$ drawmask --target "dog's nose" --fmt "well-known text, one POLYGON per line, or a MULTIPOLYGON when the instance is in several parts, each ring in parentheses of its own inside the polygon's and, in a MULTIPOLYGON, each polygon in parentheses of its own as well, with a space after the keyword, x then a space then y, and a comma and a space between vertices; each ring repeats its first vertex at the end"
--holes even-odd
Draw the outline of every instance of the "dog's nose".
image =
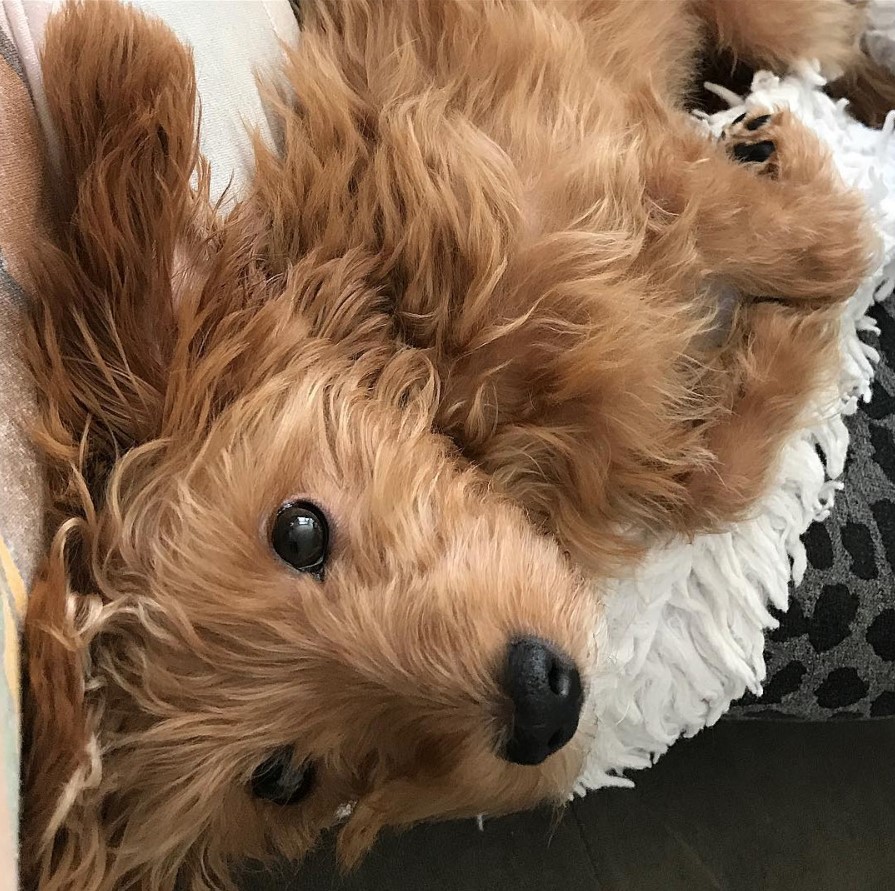
POLYGON ((573 737, 578 725, 583 697, 580 675, 572 661, 542 641, 531 637, 515 640, 508 648, 504 680, 504 688, 514 704, 512 731, 503 753, 506 760, 519 765, 536 765, 566 745, 573 737))

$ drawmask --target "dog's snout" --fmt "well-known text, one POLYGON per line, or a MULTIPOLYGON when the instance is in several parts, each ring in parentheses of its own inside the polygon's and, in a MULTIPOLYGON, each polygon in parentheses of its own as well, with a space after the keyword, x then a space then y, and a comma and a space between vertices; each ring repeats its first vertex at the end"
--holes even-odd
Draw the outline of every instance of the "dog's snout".
POLYGON ((566 745, 573 737, 577 728, 583 699, 583 693, 579 672, 571 660, 543 641, 527 636, 510 644, 507 653, 503 687, 513 703, 512 729, 503 753, 507 761, 523 765, 536 765, 566 745))

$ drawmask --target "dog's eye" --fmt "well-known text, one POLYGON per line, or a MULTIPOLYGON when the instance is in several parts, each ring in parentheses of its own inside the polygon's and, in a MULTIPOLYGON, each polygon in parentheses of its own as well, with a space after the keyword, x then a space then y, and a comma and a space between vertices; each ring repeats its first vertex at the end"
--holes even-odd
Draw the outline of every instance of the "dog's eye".
POLYGON ((295 805, 305 798, 313 788, 315 777, 314 765, 307 762, 297 766, 293 763, 293 751, 291 747, 286 747, 275 752, 257 766, 252 775, 250 785, 252 793, 255 797, 282 806, 295 805))
POLYGON ((284 504, 278 511, 273 522, 271 534, 271 543, 274 550, 280 558, 300 572, 322 575, 325 562, 328 554, 329 538, 329 529, 325 515, 318 507, 308 502, 301 501, 284 504))

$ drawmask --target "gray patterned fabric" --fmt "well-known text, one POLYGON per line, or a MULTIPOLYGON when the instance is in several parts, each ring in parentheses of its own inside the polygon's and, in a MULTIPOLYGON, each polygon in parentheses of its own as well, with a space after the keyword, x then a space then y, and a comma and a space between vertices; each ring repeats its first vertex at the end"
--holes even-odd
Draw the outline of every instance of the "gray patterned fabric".
POLYGON ((849 718, 895 716, 895 297, 890 297, 871 311, 881 334, 869 338, 881 354, 872 400, 847 421, 852 438, 843 491, 838 494, 834 510, 826 522, 814 525, 804 537, 810 567, 786 614, 779 615, 780 628, 769 634, 766 650, 768 673, 762 698, 748 695, 731 710, 731 717, 849 718))

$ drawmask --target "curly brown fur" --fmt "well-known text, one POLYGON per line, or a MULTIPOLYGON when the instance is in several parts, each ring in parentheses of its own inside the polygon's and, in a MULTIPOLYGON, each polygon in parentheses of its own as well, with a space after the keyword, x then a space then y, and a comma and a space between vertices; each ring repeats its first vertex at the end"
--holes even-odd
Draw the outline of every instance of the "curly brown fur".
POLYGON ((513 766, 497 756, 510 707, 500 686, 500 658, 513 635, 534 634, 560 646, 586 674, 598 607, 561 550, 597 577, 633 557, 654 537, 715 527, 747 512, 770 478, 778 451, 835 358, 836 303, 850 294, 864 272, 868 245, 858 200, 841 188, 820 145, 784 112, 766 121, 768 140, 743 127, 716 145, 694 130, 681 109, 705 35, 758 62, 785 62, 809 50, 847 66, 859 11, 837 0, 772 5, 787 27, 770 32, 723 0, 549 2, 320 0, 305 9, 305 30, 285 69, 291 93, 270 98, 282 121, 281 152, 257 143, 257 175, 246 199, 224 218, 207 201, 207 175, 196 148, 192 59, 164 26, 110 3, 71 5, 49 24, 43 70, 69 183, 56 245, 41 247, 30 357, 45 410, 38 436, 47 457, 56 533, 29 612, 24 854, 27 885, 49 891, 151 889, 227 887, 234 859, 305 854, 347 801, 356 803, 339 839, 344 862, 354 863, 385 825, 525 807, 568 794, 590 727, 538 767, 513 766), (325 581, 294 574, 272 555, 267 530, 276 507, 291 497, 314 498, 333 518, 334 548, 325 581), (318 767, 313 794, 292 808, 253 799, 248 782, 259 760, 285 746, 318 767), (777 151, 751 165, 734 157, 770 140, 777 151))
POLYGON ((870 127, 882 128, 889 112, 895 109, 895 82, 890 71, 867 56, 863 56, 840 77, 829 85, 826 90, 834 99, 847 98, 849 113, 870 127))
POLYGON ((399 335, 428 355, 442 382, 436 423, 582 565, 597 575, 616 570, 654 537, 712 529, 746 515, 773 475, 776 455, 834 360, 836 312, 828 307, 851 295, 865 270, 870 246, 859 199, 841 188, 825 150, 789 114, 777 114, 769 128, 777 148, 772 175, 760 176, 758 165, 734 164, 727 148, 699 134, 682 110, 704 36, 762 64, 778 64, 811 52, 840 67, 855 56, 862 11, 837 0, 778 2, 587 0, 576 2, 410 2, 383 4, 348 0, 307 6, 302 46, 286 67, 292 94, 279 105, 286 140, 282 157, 260 148, 258 214, 278 269, 312 248, 336 255, 355 250, 369 258, 376 287, 394 305, 399 335), (799 337, 799 351, 770 349, 760 340, 770 325, 775 335, 799 337))

